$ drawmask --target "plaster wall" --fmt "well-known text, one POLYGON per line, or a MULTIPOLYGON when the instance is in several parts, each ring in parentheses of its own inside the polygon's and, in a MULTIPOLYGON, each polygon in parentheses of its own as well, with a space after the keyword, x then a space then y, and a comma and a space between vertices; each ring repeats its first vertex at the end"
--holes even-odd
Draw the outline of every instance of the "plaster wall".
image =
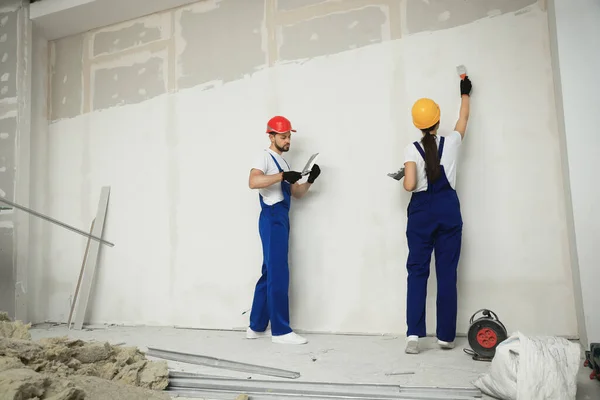
MULTIPOLYGON (((218 328, 245 327, 262 259, 258 230, 259 196, 246 186, 251 163, 269 143, 263 129, 269 116, 287 115, 298 129, 286 158, 298 170, 312 153, 319 152, 322 174, 306 198, 293 203, 290 259, 292 324, 298 330, 365 333, 404 332, 406 281, 406 209, 409 196, 398 183, 385 175, 403 165, 403 147, 420 137, 410 121, 410 107, 418 97, 434 97, 442 107, 442 133, 453 129, 460 102, 455 65, 466 64, 473 82, 472 112, 459 171, 458 188, 465 226, 459 277, 459 332, 467 332, 469 315, 485 306, 496 311, 510 331, 577 336, 555 106, 545 3, 528 0, 476 2, 409 1, 387 0, 317 1, 223 0, 202 2, 50 42, 50 124, 48 133, 34 136, 35 178, 35 199, 51 216, 87 230, 96 212, 100 187, 111 185, 111 196, 104 237, 116 244, 114 248, 103 247, 87 318, 92 322, 218 328)), ((66 321, 85 247, 85 238, 51 226, 38 240, 40 254, 29 277, 36 293, 30 311, 34 321, 66 321)), ((435 333, 435 273, 432 267, 428 305, 428 332, 435 333)))

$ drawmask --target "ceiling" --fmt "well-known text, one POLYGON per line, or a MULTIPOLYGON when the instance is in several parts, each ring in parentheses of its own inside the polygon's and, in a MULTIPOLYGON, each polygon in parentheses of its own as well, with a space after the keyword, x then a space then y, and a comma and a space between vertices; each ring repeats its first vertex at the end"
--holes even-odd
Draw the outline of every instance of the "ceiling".
POLYGON ((46 39, 50 40, 81 33, 94 29, 137 18, 142 16, 196 2, 199 0, 32 0, 30 6, 30 18, 46 39))

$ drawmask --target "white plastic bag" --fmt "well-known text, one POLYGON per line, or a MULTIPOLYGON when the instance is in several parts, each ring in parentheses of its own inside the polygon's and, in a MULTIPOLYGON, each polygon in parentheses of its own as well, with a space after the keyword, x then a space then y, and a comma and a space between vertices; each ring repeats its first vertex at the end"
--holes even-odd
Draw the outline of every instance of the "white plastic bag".
POLYGON ((486 394, 493 397, 504 400, 575 400, 576 392, 576 378, 580 365, 581 350, 580 345, 559 337, 529 337, 517 332, 498 345, 488 373, 481 375, 473 384, 486 394))

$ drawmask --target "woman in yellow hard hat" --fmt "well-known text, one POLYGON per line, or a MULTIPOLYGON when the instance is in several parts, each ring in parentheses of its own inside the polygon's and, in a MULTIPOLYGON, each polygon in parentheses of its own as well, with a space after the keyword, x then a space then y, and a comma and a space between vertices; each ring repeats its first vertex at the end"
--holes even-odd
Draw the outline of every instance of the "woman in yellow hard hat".
POLYGON ((459 117, 453 132, 446 136, 439 136, 440 108, 433 100, 425 98, 420 99, 413 104, 412 113, 413 123, 423 134, 421 141, 410 144, 405 151, 405 173, 403 185, 412 195, 407 211, 408 219, 406 232, 409 251, 407 262, 408 277, 407 282, 407 336, 406 353, 418 354, 418 338, 426 336, 425 318, 427 281, 429 276, 431 255, 435 250, 437 285, 437 323, 436 332, 439 345, 443 348, 453 348, 456 333, 457 297, 457 268, 460 255, 462 232, 462 220, 459 201, 455 188, 459 149, 465 134, 469 115, 471 84, 470 78, 466 77, 460 82, 461 104, 459 117))

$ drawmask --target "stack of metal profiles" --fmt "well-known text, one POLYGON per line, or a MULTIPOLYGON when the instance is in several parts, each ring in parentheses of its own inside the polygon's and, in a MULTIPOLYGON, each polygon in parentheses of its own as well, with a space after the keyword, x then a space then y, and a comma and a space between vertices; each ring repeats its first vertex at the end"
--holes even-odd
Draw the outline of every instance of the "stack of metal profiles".
MULTIPOLYGON (((482 394, 478 388, 408 386, 388 384, 311 382, 276 380, 266 380, 244 379, 170 371, 167 392, 182 397, 218 400, 223 399, 230 400, 241 394, 247 395, 253 400, 306 400, 310 399, 321 400, 432 400, 471 400, 481 398, 482 394)), ((297 372, 199 355, 149 348, 146 354, 151 357, 230 370, 297 380, 301 375, 297 372)))
POLYGON ((246 394, 253 400, 274 400, 278 399, 293 400, 321 399, 326 400, 391 400, 395 399, 412 400, 471 400, 483 397, 477 388, 455 388, 407 386, 384 384, 339 383, 241 379, 222 377, 212 377, 182 372, 171 372, 169 377, 170 383, 167 389, 170 393, 183 397, 211 399, 217 400, 224 399, 230 400, 239 394, 246 394))

